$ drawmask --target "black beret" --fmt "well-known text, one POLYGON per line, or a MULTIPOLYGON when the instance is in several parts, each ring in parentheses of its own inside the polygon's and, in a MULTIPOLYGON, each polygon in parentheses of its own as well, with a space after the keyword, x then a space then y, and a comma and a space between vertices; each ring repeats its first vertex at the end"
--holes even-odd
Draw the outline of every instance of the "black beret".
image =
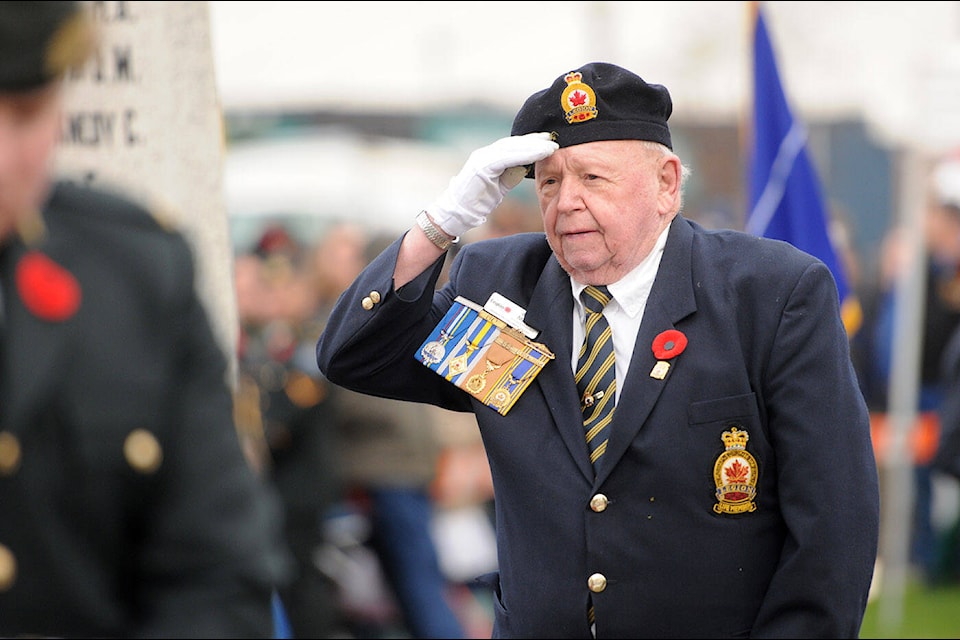
MULTIPOLYGON (((555 140, 561 148, 589 142, 605 140, 644 140, 658 142, 672 149, 671 137, 667 122, 672 112, 672 101, 668 90, 663 85, 649 84, 636 74, 613 64, 594 62, 559 76, 551 86, 534 94, 527 99, 514 119, 511 135, 522 135, 535 132, 553 132, 555 140)), ((532 177, 532 166, 527 177, 532 177)))
POLYGON ((41 86, 59 77, 70 67, 82 63, 93 50, 95 43, 94 31, 80 2, 48 1, 16 2, 0 2, 0 91, 25 91, 41 86))

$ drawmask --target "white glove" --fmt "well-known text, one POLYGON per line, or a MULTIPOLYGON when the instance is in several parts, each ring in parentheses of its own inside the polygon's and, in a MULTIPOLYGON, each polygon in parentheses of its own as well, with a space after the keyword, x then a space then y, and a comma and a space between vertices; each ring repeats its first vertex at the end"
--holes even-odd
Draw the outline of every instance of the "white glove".
POLYGON ((473 151, 458 175, 452 178, 445 192, 425 210, 436 225, 450 236, 458 237, 470 229, 484 223, 489 215, 501 202, 506 193, 522 181, 527 171, 526 166, 549 156, 560 147, 546 131, 518 136, 504 137, 489 145, 473 151))

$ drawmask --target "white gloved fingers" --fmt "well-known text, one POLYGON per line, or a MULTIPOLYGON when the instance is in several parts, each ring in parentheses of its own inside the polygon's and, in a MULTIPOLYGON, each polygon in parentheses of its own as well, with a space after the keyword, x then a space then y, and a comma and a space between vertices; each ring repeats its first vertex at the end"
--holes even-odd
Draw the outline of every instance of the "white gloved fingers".
POLYGON ((481 170, 488 176, 492 178, 501 175, 506 168, 529 165, 550 155, 559 148, 558 144, 551 139, 551 134, 547 132, 537 132, 518 136, 513 136, 502 138, 487 146, 474 151, 468 163, 477 170, 481 170))
POLYGON ((462 169, 450 182, 447 188, 439 198, 426 209, 434 223, 450 236, 456 237, 486 221, 487 217, 500 203, 507 192, 521 182, 525 175, 527 166, 550 155, 560 147, 552 140, 550 133, 538 132, 519 136, 511 136, 500 139, 471 153, 462 169))

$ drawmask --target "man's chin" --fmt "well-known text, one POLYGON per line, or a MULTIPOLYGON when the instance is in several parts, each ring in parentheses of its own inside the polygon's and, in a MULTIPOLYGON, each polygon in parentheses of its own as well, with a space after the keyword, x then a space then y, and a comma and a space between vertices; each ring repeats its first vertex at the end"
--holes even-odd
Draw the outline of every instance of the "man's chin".
POLYGON ((567 253, 563 256, 557 256, 558 260, 565 271, 576 281, 585 284, 597 284, 594 280, 597 275, 601 272, 607 263, 606 261, 597 261, 595 252, 589 255, 578 254, 576 251, 571 253, 567 253))

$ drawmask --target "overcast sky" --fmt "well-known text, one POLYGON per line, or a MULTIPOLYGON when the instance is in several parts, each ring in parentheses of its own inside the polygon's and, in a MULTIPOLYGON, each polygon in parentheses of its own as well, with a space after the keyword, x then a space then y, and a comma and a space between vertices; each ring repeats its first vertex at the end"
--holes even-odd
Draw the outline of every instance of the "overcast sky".
MULTIPOLYGON (((335 109, 416 109, 428 106, 480 101, 514 111, 528 95, 549 85, 560 74, 589 61, 606 60, 629 68, 649 81, 667 85, 674 98, 676 119, 727 119, 742 113, 749 96, 750 55, 747 2, 255 2, 245 1, 211 1, 212 34, 219 89, 227 109, 256 105, 309 105, 335 109)), ((766 2, 767 18, 785 87, 797 110, 806 118, 832 117, 838 114, 860 114, 885 136, 925 139, 924 123, 936 123, 934 138, 960 137, 960 77, 960 23, 957 2, 797 2, 766 2)))

